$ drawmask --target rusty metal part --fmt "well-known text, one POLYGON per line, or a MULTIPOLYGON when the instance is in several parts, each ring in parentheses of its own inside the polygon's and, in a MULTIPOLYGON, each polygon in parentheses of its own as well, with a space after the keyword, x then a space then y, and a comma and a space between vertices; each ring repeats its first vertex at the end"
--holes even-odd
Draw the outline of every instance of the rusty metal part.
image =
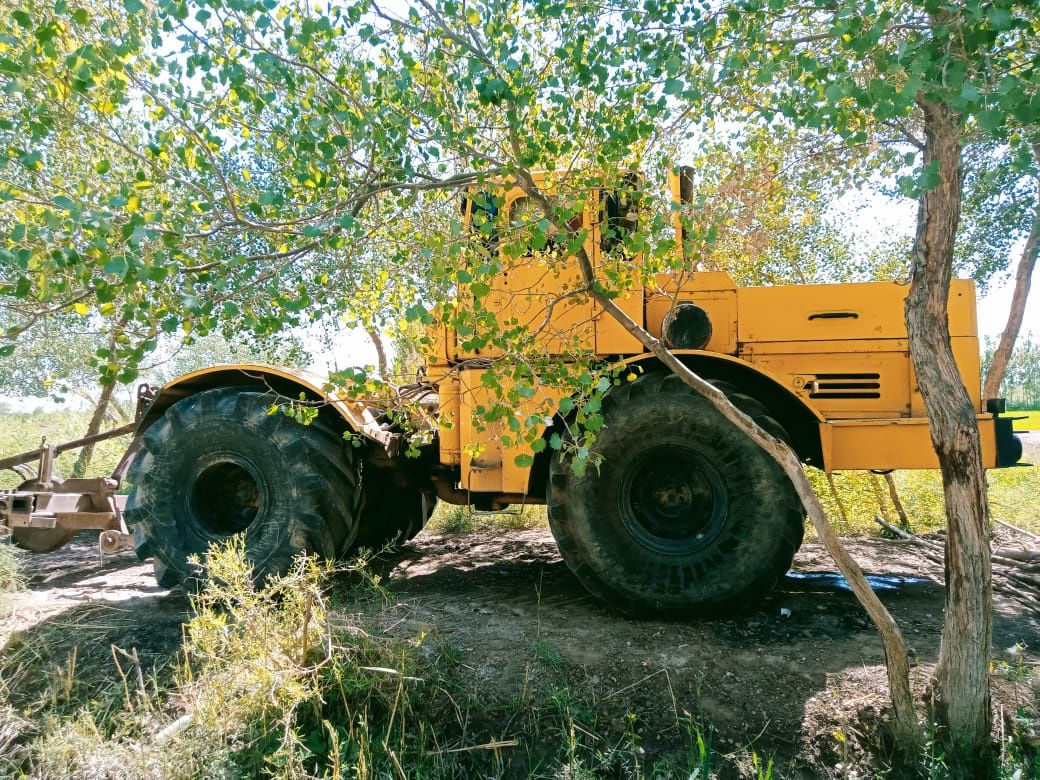
POLYGON ((122 515, 126 497, 115 494, 128 463, 136 450, 137 440, 133 442, 111 477, 61 480, 52 474, 57 454, 134 432, 155 397, 153 389, 147 383, 138 386, 135 422, 114 429, 60 444, 48 444, 44 439, 39 449, 0 459, 0 470, 13 469, 24 476, 29 470, 26 465, 35 459, 38 463, 36 476, 25 481, 16 489, 0 491, 0 532, 10 533, 15 544, 34 552, 50 552, 66 544, 75 532, 82 529, 101 530, 109 535, 99 541, 102 551, 115 544, 127 531, 122 515))
POLYGON ((79 439, 55 445, 43 444, 41 448, 0 459, 0 470, 12 469, 40 458, 42 450, 49 450, 52 464, 53 458, 59 454, 113 438, 133 433, 137 423, 130 423, 115 429, 79 439))
POLYGON ((482 511, 498 512, 514 504, 544 504, 546 500, 542 497, 519 493, 489 494, 470 491, 459 486, 457 474, 448 469, 438 468, 431 476, 430 482, 438 499, 450 504, 467 506, 471 505, 482 511))
POLYGON ((63 545, 76 530, 87 529, 126 532, 121 514, 127 497, 114 495, 119 483, 112 478, 98 478, 61 480, 54 478, 28 481, 15 490, 0 491, 0 524, 8 528, 17 544, 35 552, 48 552, 63 545))
POLYGON ((133 535, 115 530, 105 530, 99 536, 99 550, 101 554, 114 554, 127 549, 132 549, 134 545, 133 540, 133 535))

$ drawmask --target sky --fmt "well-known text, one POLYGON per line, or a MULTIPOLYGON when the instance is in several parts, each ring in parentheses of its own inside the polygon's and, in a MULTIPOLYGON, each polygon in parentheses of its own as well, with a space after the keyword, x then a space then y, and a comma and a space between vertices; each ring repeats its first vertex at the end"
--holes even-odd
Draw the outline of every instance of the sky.
MULTIPOLYGON (((880 237, 889 233, 912 236, 917 216, 917 202, 909 199, 886 197, 874 191, 854 191, 838 201, 835 208, 836 214, 851 221, 847 228, 856 241, 867 247, 876 246, 880 237)), ((1025 244, 1024 238, 1012 248, 1010 272, 1002 278, 993 280, 985 294, 978 296, 977 305, 979 337, 982 341, 987 337, 995 341, 1004 329, 1010 307, 1014 284, 1013 272, 1025 244)), ((1034 290, 1027 304, 1021 335, 1031 332, 1040 335, 1040 306, 1038 292, 1034 290)), ((1033 279, 1039 287, 1040 281, 1033 279)))
MULTIPOLYGON (((978 302, 978 316, 980 337, 998 338, 1004 327, 1010 307, 1014 282, 1013 277, 1001 285, 990 289, 978 302)), ((1034 289, 1026 308, 1021 335, 1031 332, 1040 335, 1040 305, 1037 301, 1037 293, 1034 289)), ((1034 274, 1034 287, 1037 286, 1036 274, 1034 274)))

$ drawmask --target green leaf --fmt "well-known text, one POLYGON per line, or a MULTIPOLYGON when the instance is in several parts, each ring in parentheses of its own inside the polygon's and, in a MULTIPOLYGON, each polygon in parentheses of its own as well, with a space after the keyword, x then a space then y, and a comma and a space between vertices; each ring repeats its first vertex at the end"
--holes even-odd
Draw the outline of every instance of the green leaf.
POLYGON ((527 453, 518 455, 514 459, 514 463, 521 468, 528 468, 532 466, 534 462, 533 456, 527 453))
POLYGON ((121 256, 113 258, 103 266, 104 273, 111 274, 122 276, 126 273, 128 267, 126 259, 121 256))
POLYGON ((929 191, 938 186, 942 182, 939 166, 939 162, 936 160, 929 163, 923 167, 920 175, 918 181, 920 188, 924 191, 929 191))
POLYGON ((995 134, 1000 131, 1004 123, 1004 114, 1000 111, 991 109, 989 110, 980 111, 976 116, 979 125, 982 129, 991 134, 995 134))
POLYGON ((684 84, 680 79, 674 78, 669 78, 665 80, 664 89, 664 93, 667 95, 678 95, 682 93, 684 84))

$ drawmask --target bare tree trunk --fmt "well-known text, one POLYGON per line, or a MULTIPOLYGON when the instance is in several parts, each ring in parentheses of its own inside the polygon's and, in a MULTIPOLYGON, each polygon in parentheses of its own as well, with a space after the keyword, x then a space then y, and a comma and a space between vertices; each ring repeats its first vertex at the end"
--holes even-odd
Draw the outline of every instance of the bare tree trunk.
POLYGON ((951 347, 947 313, 955 234, 959 218, 963 176, 960 143, 961 117, 945 106, 921 99, 926 135, 924 166, 937 162, 941 183, 921 198, 913 253, 910 290, 905 306, 910 352, 928 417, 942 476, 948 523, 946 546, 946 608, 936 675, 937 713, 952 773, 957 777, 984 777, 990 775, 991 722, 988 668, 991 640, 991 577, 986 487, 976 412, 960 375, 951 347))
POLYGON ((367 333, 375 347, 377 355, 377 369, 381 378, 386 378, 387 374, 387 361, 384 347, 380 333, 374 327, 370 327, 367 331, 367 333))
MULTIPOLYGON (((112 400, 116 385, 114 376, 111 383, 102 386, 101 392, 90 421, 85 436, 91 436, 99 433, 112 400)), ((72 470, 72 477, 81 477, 85 474, 93 456, 95 445, 91 444, 82 448, 72 470)), ((124 332, 129 322, 129 315, 124 315, 110 332, 108 340, 108 347, 111 352, 124 332)))
POLYGON ((871 472, 871 483, 875 498, 878 503, 881 517, 890 523, 892 519, 889 515, 889 511, 880 482, 879 476, 875 473, 871 472))
MULTIPOLYGON (((1006 324, 993 355, 991 364, 986 374, 983 389, 983 399, 999 397, 1001 384, 1021 328, 1026 304, 1030 290, 1032 276, 1040 247, 1040 176, 1036 181, 1038 192, 1031 229, 1017 267, 1015 285, 1006 324)), ((1036 148, 1035 159, 1040 160, 1040 148, 1036 148)))
POLYGON ((910 527, 907 513, 898 493, 897 487, 891 473, 885 473, 884 478, 887 484, 891 500, 894 508, 899 518, 900 526, 903 530, 909 530, 910 527))
MULTIPOLYGON (((774 458, 790 480, 816 530, 817 535, 849 584, 856 597, 876 626, 883 642, 894 717, 893 732, 898 748, 912 754, 918 742, 919 732, 909 680, 909 663, 905 643, 898 625, 868 583, 861 569, 842 544, 812 487, 797 455, 788 445, 763 430, 733 404, 719 389, 696 374, 605 294, 597 284, 593 264, 582 247, 575 255, 588 295, 689 387, 706 398, 729 420, 774 458)), ((528 172, 520 170, 522 188, 540 205, 549 221, 555 221, 553 206, 537 186, 528 172)), ((562 232, 569 232, 568 226, 556 224, 562 232)))
POLYGON ((829 485, 832 496, 838 508, 838 511, 842 521, 844 530, 848 530, 848 518, 847 511, 842 500, 838 492, 831 472, 826 472, 826 479, 829 485))
MULTIPOLYGON (((84 436, 92 436, 100 432, 103 423, 108 410, 115 387, 115 381, 102 387, 101 392, 84 436)), ((91 461, 95 447, 94 443, 82 447, 72 470, 72 477, 81 477, 85 475, 91 461)))

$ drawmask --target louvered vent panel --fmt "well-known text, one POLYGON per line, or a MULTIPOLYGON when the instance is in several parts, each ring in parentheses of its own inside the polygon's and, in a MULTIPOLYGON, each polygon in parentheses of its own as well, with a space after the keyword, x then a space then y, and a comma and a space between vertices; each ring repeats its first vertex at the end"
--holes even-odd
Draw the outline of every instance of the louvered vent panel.
POLYGON ((879 399, 881 394, 880 373, 827 373, 814 375, 814 380, 810 386, 810 392, 809 397, 815 399, 879 399))

